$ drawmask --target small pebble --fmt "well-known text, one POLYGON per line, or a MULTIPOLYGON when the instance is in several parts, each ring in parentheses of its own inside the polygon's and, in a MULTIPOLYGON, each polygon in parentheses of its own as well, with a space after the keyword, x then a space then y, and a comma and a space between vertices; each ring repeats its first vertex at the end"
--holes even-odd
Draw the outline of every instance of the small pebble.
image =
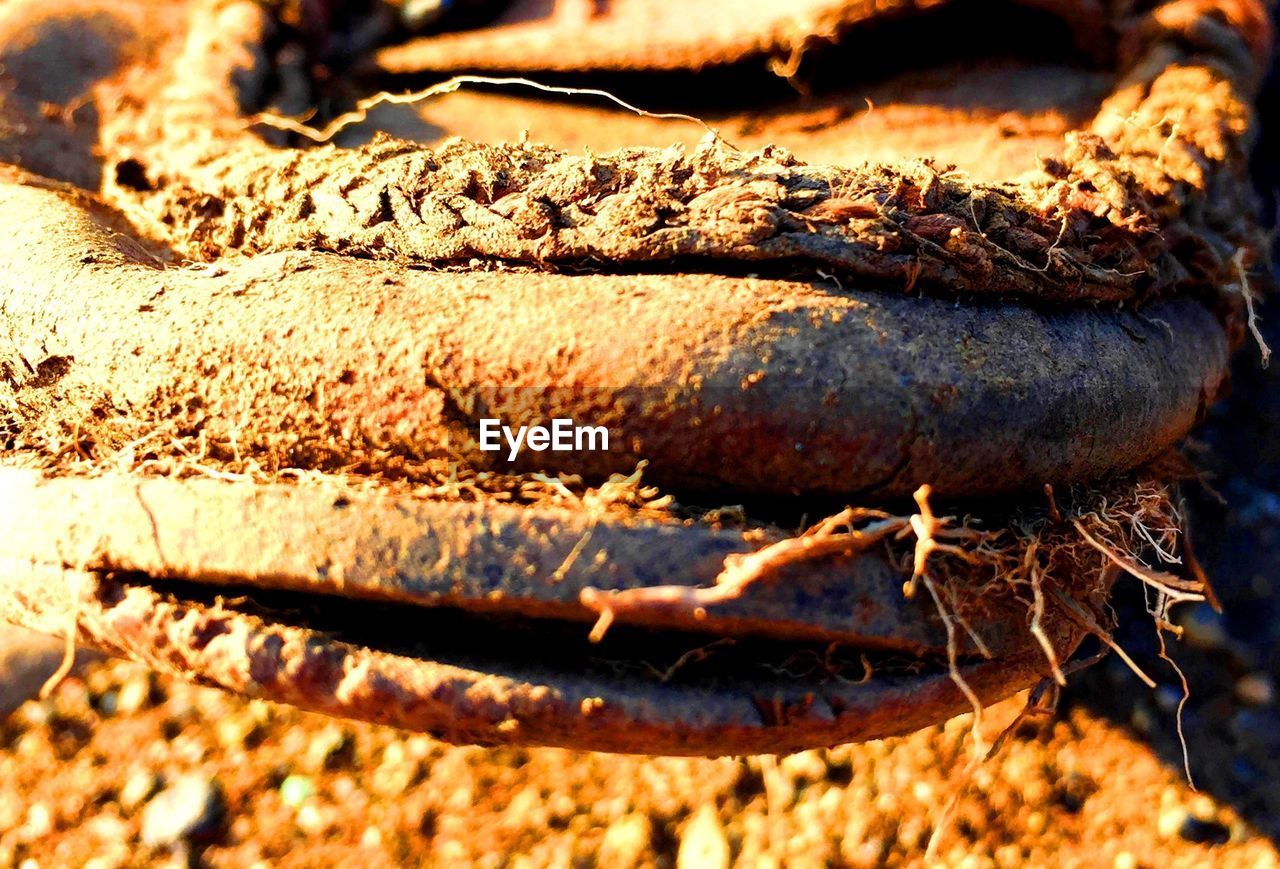
POLYGON ((149 800, 160 789, 160 781, 158 776, 150 770, 143 770, 134 774, 129 778, 121 789, 118 800, 120 806, 127 812, 132 812, 149 800))
POLYGON ((315 794, 315 786, 311 779, 305 776, 297 775, 290 775, 284 779, 280 786, 280 795, 283 802, 290 807, 297 808, 315 794))
POLYGON ((1157 819, 1157 833, 1163 839, 1171 839, 1178 834, 1184 823, 1189 817, 1188 813, 1180 806, 1175 806, 1161 811, 1157 819))
POLYGON ((777 766, 783 773, 789 777, 802 780, 806 783, 825 780, 827 772, 827 766, 820 751, 809 750, 788 755, 779 759, 777 766))
POLYGON ((96 838, 105 842, 113 842, 124 841, 129 838, 129 832, 128 825, 120 818, 112 814, 102 814, 91 819, 85 824, 85 828, 96 838))
POLYGON ((633 813, 614 820, 608 827, 603 838, 600 851, 600 863, 618 869, 627 869, 641 864, 651 846, 652 832, 652 823, 645 814, 633 813))
POLYGON ((1235 695, 1243 703, 1254 706, 1267 706, 1273 703, 1275 690, 1274 683, 1266 674, 1258 673, 1251 673, 1240 678, 1235 685, 1235 695))
POLYGON ((119 708, 119 693, 114 690, 109 690, 100 697, 98 703, 98 710, 105 716, 114 716, 117 712, 119 708))
POLYGON ((36 700, 27 703, 20 707, 17 713, 20 722, 26 726, 33 729, 45 726, 54 716, 54 706, 51 700, 36 700))
POLYGON ((296 823, 299 829, 309 835, 316 836, 327 830, 328 822, 323 813, 314 805, 309 804, 302 807, 297 814, 296 823))
POLYGON ((111 849, 106 853, 100 854, 89 859, 83 864, 83 869, 121 869, 129 865, 129 850, 127 846, 117 843, 117 846, 111 849))
MULTIPOLYGON (((420 764, 416 761, 404 761, 403 754, 389 751, 384 755, 384 762, 377 767, 370 776, 370 785, 373 790, 384 797, 394 797, 403 793, 411 787, 419 777, 421 770, 420 764)), ((471 797, 468 791, 465 801, 470 802, 471 797)), ((469 791, 464 781, 461 789, 469 791)))
POLYGON ((1082 810, 1086 801, 1098 788, 1097 784, 1086 776, 1076 771, 1072 771, 1060 779, 1054 791, 1057 801, 1068 812, 1074 814, 1082 810))
POLYGON ((677 869, 727 869, 730 861, 730 851, 728 842, 714 807, 705 804, 687 824, 682 833, 677 855, 677 869))
POLYGON ((245 714, 237 714, 224 719, 219 723, 217 729, 218 741, 225 748, 241 747, 250 744, 258 735, 260 728, 259 722, 252 716, 245 714))
POLYGON ((1126 851, 1122 851, 1116 854, 1113 863, 1113 869, 1137 869, 1138 865, 1138 861, 1132 852, 1126 851))
POLYGON ((116 703, 116 709, 120 714, 129 715, 136 713, 148 705, 150 700, 152 684, 148 674, 139 674, 128 680, 118 691, 116 703))
POLYGON ((28 810, 23 828, 19 831, 20 837, 29 841, 40 839, 48 835, 53 829, 53 821, 49 808, 42 803, 35 803, 28 810))
POLYGON ((352 743, 348 735, 341 727, 333 726, 325 729, 313 737, 307 749, 305 763, 307 768, 316 771, 332 769, 340 765, 340 761, 349 750, 352 743))
MULTIPOLYGON (((6 791, 0 791, 0 830, 6 830, 11 829, 19 824, 24 813, 23 803, 16 793, 10 789, 6 791)), ((0 861, 0 865, 4 865, 4 861, 0 861)))
POLYGON ((355 780, 349 775, 335 777, 330 783, 330 791, 334 799, 340 803, 345 803, 351 800, 359 791, 359 787, 355 780))
POLYGON ((154 797, 144 810, 142 820, 142 841, 150 847, 168 847, 191 841, 207 841, 213 838, 221 825, 225 811, 224 799, 220 788, 216 782, 197 776, 186 776, 178 780, 154 797))

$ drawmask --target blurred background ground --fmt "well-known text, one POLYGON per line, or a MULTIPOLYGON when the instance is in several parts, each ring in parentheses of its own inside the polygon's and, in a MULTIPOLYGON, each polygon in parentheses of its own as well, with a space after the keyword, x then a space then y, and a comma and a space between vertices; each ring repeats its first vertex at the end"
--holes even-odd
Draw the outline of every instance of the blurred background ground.
MULTIPOLYGON (((938 856, 945 866, 1067 865, 1136 867, 1277 865, 1275 847, 1223 799, 1190 792, 1177 768, 1161 760, 1135 733, 1082 707, 1068 708, 1044 729, 1025 729, 966 783, 968 716, 907 737, 779 758, 674 759, 625 757, 564 751, 454 747, 388 729, 336 721, 153 676, 136 665, 110 662, 64 683, 50 701, 26 703, 0 731, 0 865, 110 867, 156 862, 221 866, 417 865, 548 866, 863 866, 920 864, 932 827, 952 795, 964 790, 938 856)), ((1020 708, 1015 700, 989 709, 985 729, 990 737, 1020 708)))

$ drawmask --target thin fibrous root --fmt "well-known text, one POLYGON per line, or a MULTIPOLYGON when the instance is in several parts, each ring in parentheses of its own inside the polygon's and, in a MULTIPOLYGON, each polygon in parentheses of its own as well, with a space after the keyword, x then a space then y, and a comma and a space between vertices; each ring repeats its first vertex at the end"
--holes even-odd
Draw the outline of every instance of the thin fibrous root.
MULTIPOLYGON (((979 639, 958 614, 948 610, 939 591, 928 570, 928 558, 937 551, 951 554, 971 563, 979 562, 974 554, 958 546, 938 543, 938 535, 963 539, 972 539, 981 537, 970 529, 949 527, 955 520, 951 517, 936 518, 928 501, 933 491, 927 484, 919 487, 913 495, 920 511, 909 518, 909 530, 916 535, 913 563, 913 577, 904 587, 904 595, 909 598, 914 594, 918 584, 923 584, 930 596, 946 633, 947 664, 950 678, 972 707, 974 715, 971 730, 976 759, 985 754, 985 745, 981 733, 984 704, 960 671, 956 627, 958 621, 973 639, 979 639)), ((985 645, 979 640, 978 645, 989 658, 985 645)))
POLYGON ((920 579, 933 600, 937 612, 946 632, 947 663, 949 676, 957 688, 972 706, 974 716, 971 727, 971 732, 976 758, 986 754, 986 747, 981 734, 984 704, 960 671, 958 659, 958 646, 956 637, 955 620, 946 608, 934 582, 927 571, 920 575, 920 579))
MULTIPOLYGON (((71 673, 75 666, 81 608, 85 591, 85 583, 83 579, 75 579, 72 586, 72 603, 69 614, 69 622, 66 632, 63 658, 58 667, 42 685, 38 693, 39 700, 47 700, 71 673)), ((83 570, 75 575, 83 578, 83 570)))
POLYGON ((924 485, 914 493, 918 512, 904 517, 875 510, 851 508, 818 523, 799 536, 771 544, 754 553, 730 556, 713 584, 705 587, 662 586, 613 592, 590 587, 581 591, 580 602, 598 616, 590 638, 601 640, 615 619, 680 614, 702 620, 712 605, 740 598, 750 586, 770 579, 787 566, 830 555, 854 555, 880 543, 913 559, 912 577, 903 586, 907 596, 924 584, 946 630, 949 675, 979 716, 982 703, 960 673, 958 651, 959 628, 968 632, 981 652, 986 648, 969 625, 955 596, 958 587, 934 577, 930 558, 938 553, 983 571, 993 570, 1006 586, 1026 589, 1030 633, 1043 651, 1052 682, 1061 687, 1076 667, 1063 662, 1045 624, 1051 607, 1099 640, 1114 653, 1150 688, 1157 685, 1118 644, 1090 610, 1061 586, 1060 573, 1065 570, 1072 576, 1085 567, 1089 550, 1105 556, 1096 588, 1106 588, 1121 571, 1131 574, 1158 593, 1161 606, 1156 615, 1158 624, 1168 623, 1164 613, 1172 603, 1203 600, 1203 583, 1148 566, 1131 553, 1134 547, 1150 547, 1163 561, 1177 561, 1177 533, 1182 523, 1163 489, 1138 486, 1130 497, 1133 503, 1100 499, 1091 511, 1059 505, 1051 489, 1045 489, 1049 504, 1047 520, 1008 530, 982 530, 958 521, 955 517, 935 515, 930 503, 931 489, 924 485))
POLYGON ((300 135, 318 143, 327 142, 346 127, 365 121, 370 110, 382 104, 409 105, 439 96, 451 94, 468 85, 529 88, 543 92, 569 96, 591 96, 603 98, 639 116, 659 120, 676 120, 697 124, 719 141, 719 133, 700 118, 687 114, 670 112, 651 112, 640 108, 607 91, 599 89, 555 86, 520 77, 497 77, 474 75, 460 75, 421 90, 402 94, 381 92, 359 100, 355 108, 338 116, 321 129, 308 126, 303 122, 309 118, 290 118, 268 113, 261 113, 250 118, 250 124, 261 124, 300 135))
MULTIPOLYGON (((931 487, 923 484, 913 495, 920 511, 910 516, 893 516, 883 511, 850 507, 818 523, 799 536, 776 542, 750 554, 728 556, 712 587, 659 586, 611 592, 589 587, 580 592, 579 602, 599 615, 589 637, 594 643, 602 639, 616 618, 630 613, 663 611, 687 613, 700 620, 705 618, 707 607, 739 598, 751 586, 789 565, 833 555, 852 555, 891 538, 900 540, 914 534, 915 540, 913 576, 904 585, 904 594, 911 598, 926 575, 930 557, 938 552, 953 556, 973 565, 983 563, 980 556, 959 545, 939 540, 981 541, 983 534, 973 529, 953 526, 955 517, 936 517, 930 505, 931 487)), ((959 621, 985 654, 985 645, 963 620, 959 621)), ((954 629, 954 622, 943 609, 941 614, 950 631, 954 629)), ((940 608, 942 599, 934 594, 940 608)))
MULTIPOLYGON (((1164 635, 1164 619, 1156 618, 1156 630, 1159 647, 1159 657, 1168 663, 1180 680, 1182 691, 1176 710, 1176 731, 1181 749, 1184 772, 1188 783, 1192 790, 1197 790, 1191 768, 1188 745, 1185 734, 1184 725, 1184 714, 1185 706, 1190 698, 1190 685, 1184 672, 1168 652, 1166 641, 1164 635)), ((1162 609, 1168 605, 1163 603, 1162 609)))
POLYGON ((617 616, 630 612, 662 610, 688 612, 698 619, 705 618, 707 607, 740 597, 747 588, 788 565, 831 555, 849 555, 863 551, 908 527, 908 518, 890 516, 881 511, 848 508, 837 515, 827 518, 799 536, 779 541, 753 553, 728 556, 712 587, 659 586, 611 592, 586 587, 580 594, 580 602, 599 615, 589 637, 594 642, 601 640, 617 616), (873 520, 863 528, 854 528, 854 523, 873 520))
POLYGON ((989 761, 994 758, 1022 724, 1031 719, 1046 719, 1051 717, 1056 710, 1060 697, 1060 688, 1056 682, 1044 679, 1031 689, 1024 705, 1015 718, 997 736, 983 760, 989 761))
POLYGON ((1072 519, 1073 524, 1085 542, 1102 553, 1115 565, 1166 596, 1173 602, 1191 601, 1195 602, 1204 601, 1203 586, 1198 581, 1180 578, 1170 573, 1149 568, 1135 559, 1125 555, 1091 535, 1079 519, 1072 519))
POLYGON ((1065 612, 1096 637, 1119 657, 1139 679, 1150 688, 1155 689, 1157 685, 1109 634, 1075 601, 1058 589, 1052 590, 1056 599, 1063 605, 1065 612))
MULTIPOLYGON (((723 570, 710 587, 659 586, 610 592, 588 587, 581 591, 579 601, 599 616, 590 634, 592 641, 600 641, 616 618, 630 613, 663 611, 687 613, 700 620, 705 618, 707 607, 739 598, 751 585, 764 580, 786 566, 828 556, 856 554, 890 538, 901 539, 913 534, 916 538, 913 575, 904 586, 904 593, 910 598, 927 573, 929 558, 936 553, 949 554, 974 565, 982 562, 979 556, 961 546, 939 540, 980 540, 983 534, 970 528, 953 527, 954 517, 936 517, 929 503, 931 488, 925 484, 914 493, 919 512, 908 517, 894 516, 883 511, 850 507, 820 522, 797 537, 779 541, 750 554, 727 556, 723 570)), ((944 610, 943 618, 950 630, 955 626, 944 610)), ((934 594, 940 608, 942 599, 934 594)), ((983 643, 975 636, 980 649, 983 643)), ((975 633, 964 625, 969 634, 975 633)))
POLYGON ((1056 650, 1042 626, 1044 611, 1044 597, 1041 572, 1037 568, 1035 562, 1038 540, 1028 545, 1024 561, 1030 580, 1030 585, 1033 597, 1032 616, 1029 628, 1030 632, 1041 647, 1050 666, 1055 683, 1059 686, 1066 686, 1066 677, 1059 663, 1056 650))
POLYGON ((1237 273, 1239 284, 1239 290, 1245 305, 1247 327, 1258 346, 1263 369, 1268 367, 1271 355, 1271 350, 1264 338, 1259 327, 1259 318, 1256 313, 1254 292, 1248 280, 1244 263, 1245 249, 1239 249, 1232 261, 1237 273))
POLYGON ((933 490, 927 484, 919 487, 913 495, 920 511, 909 518, 910 530, 916 537, 912 577, 904 586, 904 595, 908 598, 914 597, 918 586, 927 571, 928 558, 936 552, 943 552, 973 563, 979 562, 973 553, 959 546, 937 542, 939 537, 957 539, 974 539, 981 536, 970 529, 950 527, 954 517, 936 517, 928 503, 933 490))

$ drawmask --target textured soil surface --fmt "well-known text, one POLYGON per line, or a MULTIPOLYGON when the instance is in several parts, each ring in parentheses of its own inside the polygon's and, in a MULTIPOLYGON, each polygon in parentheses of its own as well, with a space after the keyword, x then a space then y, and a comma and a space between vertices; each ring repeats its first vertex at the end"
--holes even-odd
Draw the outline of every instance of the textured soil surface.
MULTIPOLYGON (((154 677, 133 664, 108 663, 63 684, 50 701, 27 703, 0 732, 0 865, 130 865, 153 861, 196 860, 213 866, 362 864, 517 865, 707 866, 793 863, 800 866, 921 864, 934 819, 948 800, 963 790, 952 827, 938 849, 941 863, 961 866, 1074 864, 1111 866, 1276 865, 1276 850, 1226 803, 1189 790, 1178 771, 1162 763, 1136 735, 1084 709, 1066 710, 1042 730, 1022 729, 995 760, 980 767, 963 789, 968 716, 908 737, 782 758, 669 759, 537 750, 458 748, 380 727, 345 723, 154 677), (168 845, 181 829, 193 844, 168 845)), ((988 731, 1012 719, 1019 705, 1009 701, 988 711, 988 731)))

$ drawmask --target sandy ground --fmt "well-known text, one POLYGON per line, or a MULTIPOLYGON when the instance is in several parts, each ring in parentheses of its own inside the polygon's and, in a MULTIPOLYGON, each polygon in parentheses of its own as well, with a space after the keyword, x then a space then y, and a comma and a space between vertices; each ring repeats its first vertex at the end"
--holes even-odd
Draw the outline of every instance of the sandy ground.
MULTIPOLYGON (((940 843, 938 864, 955 866, 1267 866, 1280 864, 1274 845, 1213 796, 1191 792, 1183 777, 1130 732, 1082 708, 1067 709, 1042 727, 1023 726, 997 757, 969 772, 968 715, 907 737, 779 758, 672 759, 626 757, 564 751, 455 747, 385 728, 340 722, 153 676, 135 665, 109 661, 63 683, 50 700, 26 703, 0 731, 0 866, 121 866, 174 861, 216 866, 345 864, 526 866, 923 865, 925 847, 944 806, 959 793, 953 820, 940 843)), ((989 709, 984 730, 991 737, 1019 711, 1016 700, 989 709)))

